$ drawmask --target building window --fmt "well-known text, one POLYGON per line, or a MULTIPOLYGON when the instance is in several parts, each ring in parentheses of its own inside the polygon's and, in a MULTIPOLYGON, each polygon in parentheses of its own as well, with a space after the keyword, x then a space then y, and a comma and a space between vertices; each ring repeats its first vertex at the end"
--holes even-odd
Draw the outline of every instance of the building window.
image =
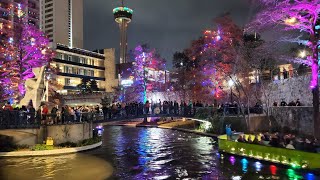
POLYGON ((45 31, 48 35, 50 33, 53 32, 53 29, 49 29, 45 31))
POLYGON ((82 57, 80 57, 80 63, 84 64, 82 63, 84 63, 84 58, 82 57))
POLYGON ((64 66, 64 73, 67 73, 68 71, 68 66, 64 66))
POLYGON ((80 75, 84 75, 84 69, 79 69, 79 73, 80 75))
POLYGON ((70 78, 65 78, 65 85, 68 86, 71 84, 70 78))
POLYGON ((45 12, 46 13, 52 12, 53 10, 53 8, 49 8, 51 9, 46 9, 45 12))
POLYGON ((58 58, 62 60, 64 60, 64 55, 62 53, 58 53, 58 58))
POLYGON ((72 56, 68 56, 68 61, 72 61, 72 56))
POLYGON ((80 58, 77 56, 73 56, 73 62, 79 63, 80 62, 80 58))
POLYGON ((53 22, 53 19, 49 19, 44 22, 46 23, 53 22))
POLYGON ((91 72, 92 74, 91 70, 87 70, 87 76, 92 76, 92 75, 91 72))
POLYGON ((44 27, 47 28, 53 27, 53 24, 49 24, 44 27))
POLYGON ((44 16, 46 17, 44 18, 48 18, 53 16, 53 14, 49 14, 44 16))
POLYGON ((52 3, 45 5, 45 9, 46 8, 53 6, 53 3, 52 3))
POLYGON ((45 0, 45 3, 51 2, 53 0, 45 0))

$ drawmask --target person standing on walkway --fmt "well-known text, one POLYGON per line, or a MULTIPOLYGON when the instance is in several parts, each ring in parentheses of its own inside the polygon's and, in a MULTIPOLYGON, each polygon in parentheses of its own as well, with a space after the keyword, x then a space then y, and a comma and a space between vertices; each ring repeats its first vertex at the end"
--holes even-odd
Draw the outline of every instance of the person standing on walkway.
POLYGON ((46 123, 47 119, 47 116, 49 112, 49 110, 47 106, 48 105, 43 105, 41 109, 41 121, 42 119, 41 124, 46 124, 47 122, 46 123))
POLYGON ((58 105, 55 105, 51 110, 51 116, 54 124, 57 124, 57 119, 58 105))

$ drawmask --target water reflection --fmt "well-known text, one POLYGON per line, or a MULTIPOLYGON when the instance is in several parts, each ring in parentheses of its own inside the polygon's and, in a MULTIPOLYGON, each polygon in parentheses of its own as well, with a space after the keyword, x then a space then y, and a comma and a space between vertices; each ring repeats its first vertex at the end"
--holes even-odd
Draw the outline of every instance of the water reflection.
POLYGON ((113 172, 112 166, 102 159, 97 158, 89 155, 81 154, 72 154, 68 155, 43 157, 16 158, 1 159, 0 164, 0 168, 2 172, 0 175, 0 180, 23 180, 62 179, 76 179, 83 180, 92 179, 93 176, 97 180, 102 180, 107 178, 111 176, 113 172))
POLYGON ((80 154, 51 157, 0 159, 1 180, 12 179, 16 180, 41 179, 70 179, 74 180, 91 179, 173 179, 280 179, 304 179, 311 180, 320 179, 320 177, 311 173, 302 173, 295 169, 288 169, 272 164, 225 154, 220 154, 217 150, 217 144, 214 139, 193 134, 170 130, 154 128, 112 127, 106 127, 103 133, 103 147, 80 154))
POLYGON ((248 170, 248 161, 244 158, 241 160, 242 168, 243 173, 246 173, 248 170))

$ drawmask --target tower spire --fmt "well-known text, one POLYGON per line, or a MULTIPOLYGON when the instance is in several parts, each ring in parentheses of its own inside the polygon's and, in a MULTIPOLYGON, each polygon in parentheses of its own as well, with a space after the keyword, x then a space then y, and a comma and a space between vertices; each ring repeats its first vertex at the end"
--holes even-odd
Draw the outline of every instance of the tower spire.
POLYGON ((119 25, 120 31, 120 64, 122 63, 126 63, 127 47, 127 31, 128 25, 131 21, 132 20, 132 16, 133 10, 129 8, 124 6, 124 0, 121 0, 122 6, 113 9, 113 12, 115 20, 119 25))

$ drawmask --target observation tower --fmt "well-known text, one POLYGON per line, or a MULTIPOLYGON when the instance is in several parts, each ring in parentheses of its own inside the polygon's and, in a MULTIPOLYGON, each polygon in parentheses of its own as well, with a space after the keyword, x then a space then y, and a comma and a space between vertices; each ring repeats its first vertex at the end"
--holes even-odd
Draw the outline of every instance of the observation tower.
POLYGON ((126 63, 127 61, 126 55, 127 51, 127 32, 128 24, 131 22, 132 18, 133 10, 129 8, 124 6, 123 0, 122 1, 122 6, 118 7, 113 9, 113 12, 115 20, 119 25, 120 29, 120 64, 126 63))

